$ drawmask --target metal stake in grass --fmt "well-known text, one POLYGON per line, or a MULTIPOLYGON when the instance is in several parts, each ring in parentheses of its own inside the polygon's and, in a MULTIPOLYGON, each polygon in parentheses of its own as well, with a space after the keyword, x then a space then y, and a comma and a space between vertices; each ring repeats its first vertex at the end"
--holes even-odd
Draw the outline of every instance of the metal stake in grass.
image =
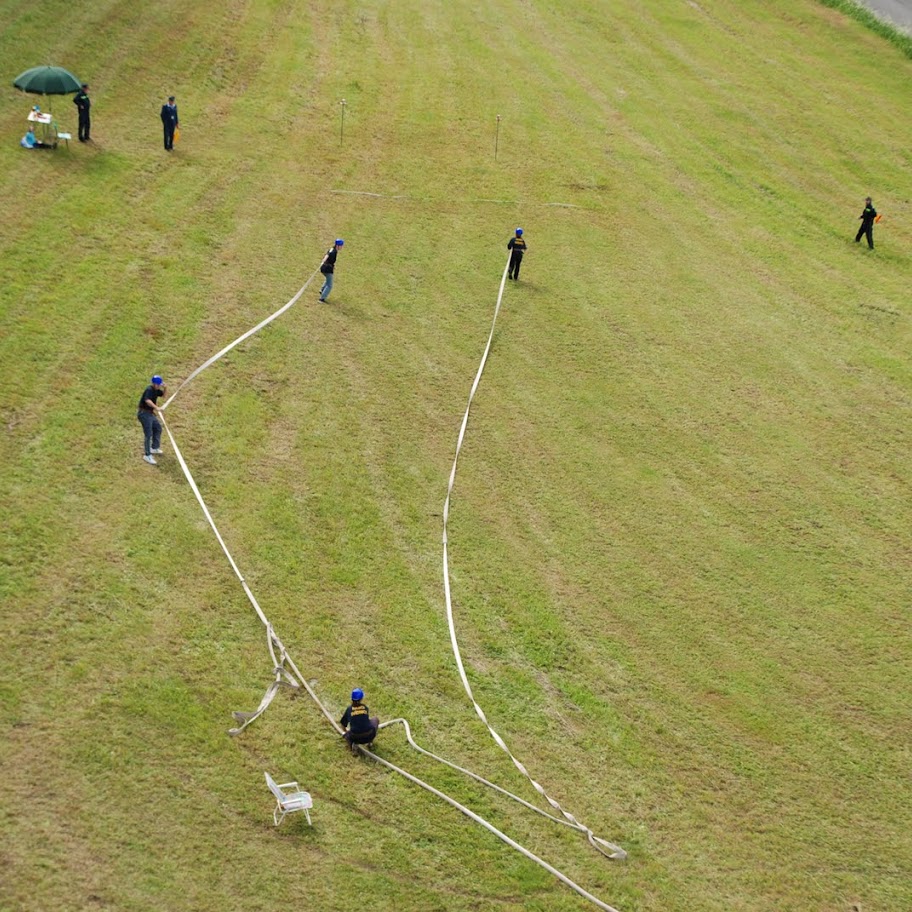
POLYGON ((499 134, 499 130, 501 119, 501 115, 497 114, 496 117, 495 149, 495 161, 497 161, 498 154, 499 134))
POLYGON ((344 119, 346 104, 346 100, 343 98, 340 102, 341 112, 340 135, 340 147, 342 146, 344 137, 344 119))

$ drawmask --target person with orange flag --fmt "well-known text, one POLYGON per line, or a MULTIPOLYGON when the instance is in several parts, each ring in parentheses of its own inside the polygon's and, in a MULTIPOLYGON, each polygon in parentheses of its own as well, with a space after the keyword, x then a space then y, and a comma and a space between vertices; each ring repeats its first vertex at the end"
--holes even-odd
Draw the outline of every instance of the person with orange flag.
POLYGON ((865 200, 865 207, 859 218, 862 222, 854 240, 857 244, 863 235, 866 235, 868 245, 869 249, 874 249, 873 236, 873 224, 881 219, 872 204, 872 199, 869 195, 865 200))

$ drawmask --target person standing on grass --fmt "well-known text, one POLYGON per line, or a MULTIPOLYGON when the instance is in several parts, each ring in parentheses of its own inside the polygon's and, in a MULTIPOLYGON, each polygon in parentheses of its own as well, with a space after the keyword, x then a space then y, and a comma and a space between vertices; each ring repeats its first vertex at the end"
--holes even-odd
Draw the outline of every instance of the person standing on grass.
POLYGON ((174 136, 175 130, 179 125, 178 110, 175 101, 175 96, 169 96, 167 103, 162 106, 160 114, 164 130, 164 149, 168 151, 173 151, 174 136))
POLYGON ((79 92, 76 93, 73 102, 77 107, 78 113, 78 138, 80 142, 86 142, 90 141, 90 112, 91 102, 87 92, 90 85, 83 83, 79 92))
POLYGON ((333 247, 328 250, 323 259, 320 266, 320 271, 324 278, 324 283, 321 289, 319 301, 325 303, 333 287, 334 268, 338 252, 344 244, 344 239, 336 239, 333 247))
POLYGON ((509 263, 508 272, 508 278, 514 280, 518 280, 521 265, 524 253, 527 249, 527 244, 523 237, 523 228, 517 227, 515 231, 515 235, 508 243, 507 248, 512 251, 509 263))
POLYGON ((874 249, 873 236, 873 226, 877 213, 873 206, 871 197, 866 197, 865 202, 865 207, 862 213, 859 217, 862 223, 856 235, 855 242, 860 242, 862 235, 866 235, 868 245, 869 249, 874 249))
POLYGON ((370 717, 368 707, 363 702, 364 694, 362 688, 355 688, 351 694, 352 703, 347 709, 340 720, 340 724, 344 730, 343 737, 354 752, 356 744, 369 744, 373 742, 379 729, 379 717, 370 717))
POLYGON ((155 374, 151 379, 151 383, 144 391, 140 398, 139 403, 137 417, 143 427, 144 435, 144 461, 153 465, 158 464, 154 456, 162 453, 160 445, 162 426, 155 413, 161 411, 157 404, 157 399, 167 394, 166 387, 161 376, 155 374))

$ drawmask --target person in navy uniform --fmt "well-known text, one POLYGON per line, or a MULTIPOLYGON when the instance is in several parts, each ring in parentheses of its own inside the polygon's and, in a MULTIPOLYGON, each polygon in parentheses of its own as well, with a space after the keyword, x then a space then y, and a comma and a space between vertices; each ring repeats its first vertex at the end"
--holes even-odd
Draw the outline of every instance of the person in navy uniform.
POLYGON ((154 375, 149 386, 143 392, 139 401, 137 417, 143 427, 144 435, 144 461, 153 465, 158 464, 154 456, 162 453, 160 446, 162 425, 155 414, 161 410, 157 405, 157 399, 167 394, 166 387, 161 376, 154 375))
POLYGON ((178 110, 175 101, 175 96, 169 96, 167 103, 162 106, 160 114, 164 130, 164 149, 169 151, 173 150, 173 146, 175 129, 179 126, 178 110))
POLYGON ((77 107, 78 111, 78 138, 80 142, 86 142, 90 141, 90 112, 91 102, 87 92, 89 85, 84 83, 74 97, 73 102, 77 107))
POLYGON ((324 278, 324 283, 321 289, 319 301, 325 303, 333 287, 334 268, 338 252, 344 244, 344 239, 336 239, 333 247, 328 250, 323 259, 320 266, 320 271, 324 278))
POLYGON ((364 694, 362 688, 355 688, 351 694, 352 704, 347 708, 340 721, 340 725, 345 729, 343 737, 355 752, 357 744, 369 744, 373 742, 379 729, 379 717, 370 717, 368 707, 363 701, 364 694))
POLYGON ((518 280, 521 265, 524 253, 527 249, 527 244, 523 237, 523 229, 519 227, 515 229, 515 235, 508 243, 507 248, 512 251, 509 263, 508 272, 508 278, 514 280, 518 280))
POLYGON ((871 197, 866 197, 865 202, 865 207, 862 213, 859 217, 862 222, 855 239, 856 243, 860 242, 862 236, 866 235, 868 245, 869 249, 874 249, 873 238, 873 226, 877 213, 873 206, 871 197))

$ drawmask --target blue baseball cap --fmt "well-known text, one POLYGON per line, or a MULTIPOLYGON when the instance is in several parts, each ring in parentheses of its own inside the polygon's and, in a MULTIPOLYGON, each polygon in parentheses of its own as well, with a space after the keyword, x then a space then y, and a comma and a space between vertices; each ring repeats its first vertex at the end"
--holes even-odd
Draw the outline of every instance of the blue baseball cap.
POLYGON ((340 247, 344 245, 344 240, 342 239, 336 239, 335 241, 335 245, 340 247))
POLYGON ((521 236, 523 234, 523 230, 521 227, 517 227, 515 231, 515 232, 517 236, 521 236))
POLYGON ((358 701, 362 700, 364 696, 364 691, 360 688, 355 688, 351 694, 351 699, 354 701, 358 701))
POLYGON ((163 380, 161 376, 155 374, 151 379, 152 384, 160 385, 163 384, 163 380))

